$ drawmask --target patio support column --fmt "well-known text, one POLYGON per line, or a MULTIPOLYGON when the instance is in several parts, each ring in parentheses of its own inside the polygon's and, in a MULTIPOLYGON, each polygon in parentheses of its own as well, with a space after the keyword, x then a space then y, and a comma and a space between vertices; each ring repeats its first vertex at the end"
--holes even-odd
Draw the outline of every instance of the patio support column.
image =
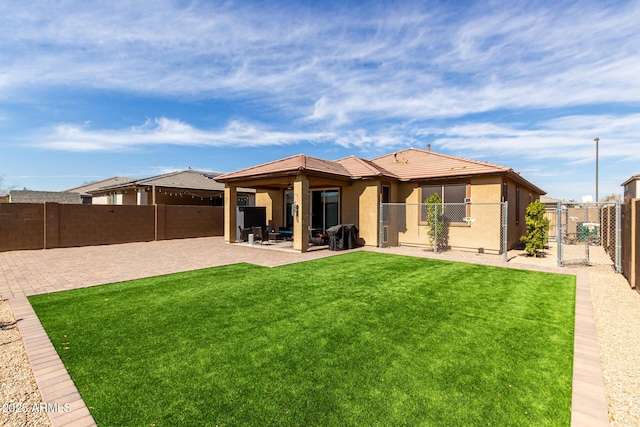
POLYGON ((308 251, 309 243, 309 235, 310 215, 309 211, 310 207, 309 182, 305 174, 301 174, 296 176, 293 187, 294 193, 295 214, 293 219, 294 225, 293 229, 294 249, 303 253, 308 251))
POLYGON ((236 216, 237 198, 237 187, 226 184, 224 192, 224 235, 226 243, 234 243, 238 240, 236 238, 237 220, 236 216))

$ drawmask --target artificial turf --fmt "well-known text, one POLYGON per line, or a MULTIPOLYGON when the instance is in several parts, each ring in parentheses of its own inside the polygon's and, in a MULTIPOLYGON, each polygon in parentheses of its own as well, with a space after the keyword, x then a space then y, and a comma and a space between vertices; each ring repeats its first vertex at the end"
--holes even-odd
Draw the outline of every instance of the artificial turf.
POLYGON ((99 426, 171 426, 348 425, 444 425, 533 426, 570 424, 575 287, 575 278, 570 276, 372 253, 363 251, 274 268, 239 264, 30 297, 30 301, 99 426))

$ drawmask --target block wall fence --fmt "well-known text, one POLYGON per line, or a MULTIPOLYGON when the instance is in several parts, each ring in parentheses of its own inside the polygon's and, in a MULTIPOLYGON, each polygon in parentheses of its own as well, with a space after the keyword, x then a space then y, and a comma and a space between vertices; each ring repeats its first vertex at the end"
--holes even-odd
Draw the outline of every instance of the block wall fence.
POLYGON ((0 252, 18 250, 59 248, 186 238, 223 236, 224 212, 223 207, 163 205, 143 206, 113 205, 94 205, 43 203, 1 203, 0 208, 0 252))
POLYGON ((622 266, 623 274, 633 288, 640 292, 640 199, 633 199, 622 204, 622 243, 622 266))

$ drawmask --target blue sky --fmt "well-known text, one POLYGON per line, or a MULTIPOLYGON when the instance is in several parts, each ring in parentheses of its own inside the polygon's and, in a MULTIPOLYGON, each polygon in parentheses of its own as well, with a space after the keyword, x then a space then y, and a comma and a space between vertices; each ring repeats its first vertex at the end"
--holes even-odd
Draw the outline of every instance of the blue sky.
POLYGON ((621 192, 620 183, 640 171, 640 2, 593 1, 567 2, 508 1, 456 2, 266 2, 158 1, 150 2, 112 1, 0 2, 0 171, 4 186, 56 191, 112 176, 144 177, 186 168, 227 172, 299 153, 333 160, 353 154, 367 159, 408 147, 424 148, 431 143, 433 151, 497 163, 513 168, 553 197, 578 199, 595 193, 595 137, 599 137, 599 197, 621 192))

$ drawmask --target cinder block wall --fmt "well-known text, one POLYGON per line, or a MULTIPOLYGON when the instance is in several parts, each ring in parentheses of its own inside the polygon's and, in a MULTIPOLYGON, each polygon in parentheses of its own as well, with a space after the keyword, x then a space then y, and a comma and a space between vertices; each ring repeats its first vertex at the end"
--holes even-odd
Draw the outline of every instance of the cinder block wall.
POLYGON ((14 204, 0 204, 0 251, 86 246, 184 238, 222 236, 224 224, 224 211, 223 207, 151 205, 142 206, 122 205, 92 205, 45 203, 18 203, 14 204))
POLYGON ((159 224, 162 222, 164 227, 164 233, 157 233, 164 235, 163 239, 172 239, 202 237, 219 236, 224 236, 224 208, 220 207, 200 206, 188 206, 164 205, 164 221, 160 221, 159 224))
POLYGON ((18 203, 2 203, 0 206, 0 251, 18 250, 40 248, 44 248, 44 204, 18 203))
POLYGON ((634 200, 635 206, 635 216, 632 220, 634 221, 635 225, 635 234, 634 239, 635 247, 633 252, 634 264, 635 282, 635 286, 636 290, 640 293, 640 199, 634 200))
MULTIPOLYGON (((155 240, 155 219, 154 206, 108 205, 97 206, 89 205, 68 205, 56 204, 59 211, 58 240, 57 244, 47 239, 47 247, 67 247, 151 241, 155 240)), ((49 213, 54 209, 54 204, 46 203, 47 217, 47 229, 55 228, 55 224, 51 224, 51 217, 49 213)))

